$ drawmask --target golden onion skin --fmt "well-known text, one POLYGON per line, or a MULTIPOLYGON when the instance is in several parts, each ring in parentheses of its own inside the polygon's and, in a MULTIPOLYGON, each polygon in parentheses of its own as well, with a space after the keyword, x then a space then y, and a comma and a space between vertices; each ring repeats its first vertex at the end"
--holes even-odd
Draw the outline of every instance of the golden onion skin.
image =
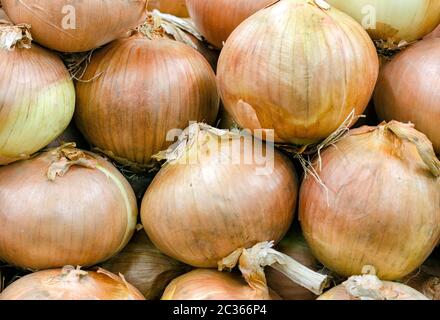
POLYGON ((151 11, 155 9, 160 10, 161 12, 169 14, 180 17, 188 17, 189 15, 186 5, 185 0, 149 0, 148 5, 148 10, 151 11))
POLYGON ((230 36, 221 52, 217 72, 217 78, 221 97, 226 109, 241 127, 252 129, 275 129, 275 142, 299 144, 314 143, 326 138, 342 124, 354 109, 356 115, 362 114, 366 107, 372 94, 378 73, 379 62, 375 48, 369 36, 356 21, 336 9, 323 10, 310 1, 301 0, 279 1, 255 14, 240 25, 230 36))
POLYGON ((388 121, 395 120, 414 123, 417 129, 426 134, 432 142, 438 154, 440 151, 440 128, 436 119, 440 120, 440 82, 440 38, 423 40, 411 46, 396 56, 389 62, 382 66, 375 92, 374 97, 375 108, 380 119, 388 121))
POLYGON ((75 93, 73 83, 65 66, 59 57, 45 49, 33 44, 30 49, 0 50, 0 70, 4 76, 0 76, 0 166, 25 158, 43 148, 63 132, 72 118, 75 106, 75 93))
POLYGON ((89 266, 108 259, 123 249, 133 234, 137 221, 137 205, 135 195, 125 178, 106 160, 90 153, 86 153, 97 160, 96 169, 73 165, 63 177, 56 177, 54 181, 48 179, 47 172, 51 162, 50 151, 29 160, 19 162, 0 168, 0 241, 0 259, 18 267, 35 270, 61 267, 67 265, 89 266))
POLYGON ((27 275, 15 281, 0 294, 0 300, 145 300, 141 293, 134 287, 123 279, 105 270, 100 269, 96 272, 90 271, 84 271, 70 270, 63 268, 40 271, 27 275), (78 272, 77 275, 72 273, 78 272))
POLYGON ((240 23, 253 14, 267 5, 271 4, 275 0, 217 0, 213 1, 199 0, 187 0, 187 5, 191 18, 194 22, 197 28, 210 43, 218 48, 223 48, 223 43, 240 23))
POLYGON ((440 2, 435 0, 389 0, 385 1, 381 0, 326 0, 329 4, 345 12, 362 24, 366 21, 369 22, 367 15, 371 13, 375 12, 376 24, 376 28, 366 28, 371 37, 376 40, 389 40, 398 43, 401 41, 411 42, 422 38, 433 30, 440 22, 440 2))
MULTIPOLYGON (((162 167, 147 190, 142 202, 141 217, 145 230, 154 244, 164 253, 178 260, 195 267, 208 268, 217 268, 217 262, 240 248, 248 248, 260 242, 281 240, 289 228, 294 216, 297 200, 297 178, 293 166, 287 158, 276 150, 274 156, 274 168, 271 174, 256 174, 256 163, 244 164, 242 160, 239 164, 220 163, 225 155, 208 146, 207 151, 199 154, 201 160, 193 164, 170 163, 162 167)), ((222 141, 219 148, 224 148, 230 141, 222 141)))
MULTIPOLYGON (((162 297, 162 300, 263 300, 268 299, 258 291, 251 288, 240 275, 226 272, 220 272, 216 270, 202 269, 196 269, 173 280, 167 287, 162 297)), ((270 291, 270 299, 276 300, 280 299, 276 293, 270 291)))
POLYGON ((218 113, 219 101, 214 74, 210 66, 200 53, 185 44, 167 39, 150 40, 142 37, 132 37, 127 39, 117 41, 95 54, 87 68, 84 79, 91 79, 101 73, 95 80, 88 82, 80 82, 76 83, 77 105, 75 117, 77 126, 89 142, 104 151, 111 157, 127 160, 135 164, 148 165, 151 161, 151 156, 168 147, 172 142, 165 141, 169 129, 185 129, 190 121, 203 121, 213 124, 218 113))
POLYGON ((392 133, 381 127, 364 127, 352 130, 350 134, 335 144, 335 148, 331 147, 321 153, 322 170, 318 173, 326 190, 312 177, 305 178, 300 189, 299 215, 303 233, 315 257, 328 268, 341 275, 348 276, 361 274, 365 265, 374 266, 380 279, 387 280, 395 280, 400 279, 420 266, 438 244, 440 237, 440 181, 431 174, 422 160, 413 144, 398 138, 392 133))
POLYGON ((132 0, 128 1, 100 0, 74 1, 66 0, 57 1, 49 0, 2 0, 4 9, 12 21, 17 24, 24 23, 32 25, 32 34, 36 42, 48 48, 62 52, 83 52, 98 48, 126 34, 129 29, 137 26, 145 17, 146 0, 132 0))

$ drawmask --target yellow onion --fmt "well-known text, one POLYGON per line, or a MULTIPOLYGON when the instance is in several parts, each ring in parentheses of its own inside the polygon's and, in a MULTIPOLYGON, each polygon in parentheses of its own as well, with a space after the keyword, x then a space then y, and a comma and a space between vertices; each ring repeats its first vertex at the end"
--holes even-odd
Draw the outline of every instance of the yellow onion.
POLYGON ((74 87, 67 70, 60 58, 47 50, 31 43, 32 38, 29 32, 29 26, 23 25, 16 26, 0 22, 0 68, 2 76, 0 78, 0 166, 25 158, 44 147, 64 131, 68 125, 73 115, 75 104, 75 96, 74 87))
POLYGON ((440 22, 440 2, 429 0, 327 0, 328 3, 345 12, 354 18, 365 27, 373 39, 378 40, 392 41, 398 43, 401 41, 411 42, 422 38, 433 30, 440 22))
POLYGON ((394 280, 402 278, 420 266, 433 250, 440 239, 440 163, 435 155, 430 141, 411 125, 393 121, 374 127, 364 127, 353 130, 333 146, 324 150, 315 164, 319 179, 309 176, 304 180, 300 191, 299 216, 304 235, 315 257, 328 268, 341 275, 348 276, 361 274, 364 265, 372 265, 377 271, 378 277, 383 280, 394 280))
POLYGON ((260 288, 258 282, 248 283, 237 274, 231 273, 220 272, 216 270, 204 269, 196 269, 173 280, 167 287, 162 297, 162 300, 279 300, 280 298, 276 293, 267 288, 260 288))
POLYGON ((129 184, 117 170, 106 160, 91 153, 74 148, 70 143, 61 147, 47 151, 31 159, 19 162, 0 168, 0 259, 16 266, 28 269, 44 269, 60 267, 67 265, 77 265, 88 266, 109 259, 125 246, 133 234, 137 218, 137 206, 135 196, 129 184))
POLYGON ((315 2, 304 0, 281 0, 255 14, 240 25, 229 37, 220 55, 217 72, 219 90, 226 109, 242 128, 255 129, 275 129, 275 142, 299 144, 310 144, 325 139, 341 125, 353 111, 357 116, 364 111, 372 94, 378 73, 379 63, 375 48, 367 33, 351 18, 336 9, 324 6, 325 2, 315 2))
MULTIPOLYGON (((313 255, 299 230, 290 230, 288 234, 283 239, 275 248, 278 251, 286 254, 310 269, 317 270, 319 263, 313 255)), ((316 299, 316 295, 297 284, 292 282, 284 275, 278 271, 272 268, 268 268, 266 272, 266 276, 269 287, 276 291, 284 300, 312 300, 316 299)))
POLYGON ((436 151, 440 153, 440 128, 436 119, 440 119, 440 92, 438 89, 440 86, 440 39, 435 38, 423 40, 411 46, 396 56, 388 63, 382 66, 374 96, 375 107, 380 118, 386 120, 410 121, 416 125, 417 129, 425 133, 432 142, 436 151))
POLYGON ((148 10, 152 10, 157 9, 164 13, 165 13, 180 17, 188 17, 188 11, 186 5, 185 0, 149 0, 148 5, 148 10))
POLYGON ((222 48, 223 44, 236 27, 247 18, 259 10, 274 2, 274 0, 217 0, 213 1, 199 0, 187 0, 187 5, 190 15, 196 26, 207 40, 212 44, 218 48, 222 48))
POLYGON ((362 276, 352 276, 342 284, 335 287, 327 291, 317 299, 320 300, 428 300, 428 298, 418 291, 406 285, 400 283, 387 281, 381 281, 376 275, 364 275, 362 276))
POLYGON ((190 121, 205 121, 211 124, 216 119, 219 103, 219 98, 216 87, 214 72, 202 55, 192 48, 182 43, 162 38, 150 39, 139 35, 135 35, 129 38, 116 41, 94 54, 83 78, 90 81, 81 81, 76 84, 77 106, 75 117, 77 126, 89 142, 117 161, 137 166, 145 166, 151 164, 151 156, 168 146, 172 143, 167 140, 168 131, 175 129, 184 129, 190 121))
POLYGON ((97 48, 110 42, 122 36, 130 29, 138 25, 145 15, 146 0, 117 0, 97 0, 77 1, 73 2, 69 0, 56 1, 50 0, 2 0, 4 9, 13 22, 30 24, 36 42, 48 48, 63 52, 82 52, 97 48))
POLYGON ((62 269, 54 269, 41 271, 29 274, 9 285, 0 295, 0 300, 145 300, 141 293, 134 287, 126 281, 122 275, 118 276, 103 269, 98 269, 96 272, 92 271, 85 271, 69 266, 67 266, 62 269))
POLYGON ((148 299, 153 299, 160 298, 165 288, 171 280, 190 270, 191 268, 161 253, 151 242, 148 238, 145 232, 142 230, 135 233, 132 239, 122 252, 117 255, 103 264, 103 268, 111 272, 123 274, 126 280, 137 288, 148 299))

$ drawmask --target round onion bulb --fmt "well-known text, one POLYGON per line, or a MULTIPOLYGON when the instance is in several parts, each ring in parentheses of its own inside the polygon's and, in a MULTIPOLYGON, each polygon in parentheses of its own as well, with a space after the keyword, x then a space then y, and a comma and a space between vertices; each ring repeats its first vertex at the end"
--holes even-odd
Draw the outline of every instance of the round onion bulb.
POLYGON ((69 266, 67 266, 62 269, 54 269, 41 271, 29 274, 15 281, 0 294, 0 300, 145 300, 141 293, 133 286, 126 281, 122 275, 118 276, 103 269, 98 269, 96 272, 92 271, 85 271, 69 266))
POLYGON ((281 0, 256 13, 238 26, 228 39, 220 55, 217 72, 218 86, 226 110, 235 120, 240 127, 252 130, 265 129, 275 131, 275 142, 303 145, 316 143, 326 138, 343 124, 351 114, 359 115, 363 113, 371 97, 377 78, 379 67, 379 60, 372 40, 359 24, 347 15, 334 8, 325 5, 324 1, 292 0, 281 0))
POLYGON ((74 112, 75 104, 75 93, 73 84, 69 74, 60 57, 41 47, 31 43, 32 38, 27 25, 16 26, 0 22, 0 68, 1 72, 0 81, 0 166, 22 159, 27 158, 34 153, 43 148, 63 132, 71 120, 74 112))
POLYGON ((145 16, 147 0, 113 1, 92 0, 82 1, 60 0, 56 1, 50 0, 2 0, 4 9, 13 22, 18 24, 25 23, 32 26, 32 32, 36 42, 48 48, 62 52, 83 52, 98 48, 126 34, 128 30, 137 26, 145 16))
POLYGON ((90 266, 108 259, 120 251, 127 244, 135 229, 138 213, 135 195, 127 181, 108 161, 94 154, 74 148, 72 144, 67 144, 40 154, 29 160, 22 161, 0 168, 0 259, 18 267, 29 269, 46 269, 72 265, 90 266))
POLYGON ((440 119, 440 81, 440 38, 429 39, 423 40, 411 46, 396 56, 389 62, 382 66, 379 77, 374 96, 375 107, 378 114, 379 118, 387 121, 394 120, 406 122, 410 121, 416 125, 417 129, 426 134, 432 142, 437 153, 440 153, 440 128, 436 119, 440 119))
POLYGON ((300 192, 299 215, 303 233, 315 257, 329 269, 343 276, 359 275, 366 264, 374 267, 380 280, 399 280, 419 267, 428 257, 440 240, 440 163, 434 153, 431 143, 426 136, 414 129, 413 125, 392 121, 375 127, 362 127, 351 131, 332 146, 322 151, 314 166, 319 177, 308 176, 303 181, 300 192))
POLYGON ((274 2, 274 0, 217 0, 213 1, 199 0, 187 0, 186 2, 190 15, 196 26, 207 40, 209 42, 218 48, 222 48, 224 43, 236 27, 247 18, 259 10, 274 2))
POLYGON ((219 99, 213 70, 201 54, 189 46, 179 42, 163 38, 151 39, 139 35, 135 35, 129 38, 116 41, 93 55, 83 78, 91 81, 80 81, 76 83, 77 105, 75 117, 77 126, 88 141, 110 157, 121 163, 136 167, 145 167, 151 165, 153 155, 169 146, 172 142, 168 137, 170 130, 185 129, 190 121, 205 121, 213 124, 218 113, 219 99))
POLYGON ((328 3, 350 15, 363 25, 373 39, 389 41, 397 43, 401 41, 411 42, 422 38, 433 30, 440 22, 440 2, 429 0, 327 0, 328 3))

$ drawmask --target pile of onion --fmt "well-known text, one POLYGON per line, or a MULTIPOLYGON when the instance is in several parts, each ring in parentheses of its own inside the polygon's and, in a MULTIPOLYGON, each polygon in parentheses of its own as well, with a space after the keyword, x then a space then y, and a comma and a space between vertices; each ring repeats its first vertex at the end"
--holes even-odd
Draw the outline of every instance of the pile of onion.
POLYGON ((185 129, 190 121, 205 121, 213 124, 218 113, 219 101, 214 72, 208 63, 199 52, 185 44, 165 38, 163 30, 157 29, 147 23, 138 29, 145 34, 137 33, 130 37, 116 41, 95 53, 91 59, 83 78, 91 81, 79 81, 76 85, 77 99, 76 124, 88 141, 110 157, 124 164, 141 167, 150 165, 152 161, 151 156, 171 145, 173 137, 169 138, 170 130, 185 129))
POLYGON ((0 68, 2 75, 0 79, 0 166, 28 157, 48 144, 64 131, 72 118, 75 105, 75 94, 74 87, 67 70, 62 61, 58 56, 39 46, 31 43, 32 38, 27 25, 20 25, 16 26, 0 20, 0 68))
POLYGON ((440 81, 440 38, 432 38, 423 40, 411 46, 396 56, 389 62, 382 66, 374 96, 375 107, 380 118, 388 121, 395 120, 415 123, 417 129, 425 133, 432 142, 436 151, 440 153, 440 128, 436 119, 440 119, 440 81))
POLYGON ((217 0, 213 1, 199 0, 187 0, 186 2, 190 15, 196 26, 207 40, 212 44, 218 48, 222 48, 223 44, 236 27, 247 18, 259 10, 274 2, 274 0, 217 0))
POLYGON ((180 17, 188 17, 188 11, 186 5, 185 0, 149 0, 148 5, 148 10, 152 10, 157 9, 164 13, 165 13, 180 17))
POLYGON ((29 160, 14 163, 0 168, 0 259, 18 267, 29 269, 43 269, 61 267, 65 265, 74 265, 89 266, 108 259, 120 251, 127 244, 135 229, 138 214, 135 196, 130 186, 123 176, 106 160, 94 154, 74 148, 72 145, 68 144, 40 154, 29 160))
POLYGON ((151 242, 148 238, 145 232, 142 230, 135 233, 132 239, 122 252, 104 263, 102 267, 110 272, 123 274, 126 280, 137 288, 144 295, 146 299, 157 299, 162 295, 163 291, 170 281, 191 269, 192 268, 179 262, 161 253, 151 242))
POLYGON ((92 271, 84 271, 79 268, 75 268, 71 266, 67 266, 61 269, 55 269, 36 272, 25 276, 14 282, 5 289, 0 295, 0 300, 145 300, 141 293, 134 287, 126 281, 122 275, 118 276, 103 269, 98 269, 96 272, 92 271))
MULTIPOLYGON (((274 149, 272 145, 265 145, 259 140, 253 141, 252 136, 216 129, 203 124, 193 124, 181 134, 178 142, 166 151, 159 154, 155 158, 167 160, 165 164, 156 176, 147 191, 142 202, 141 217, 143 225, 152 242, 164 253, 178 260, 193 266, 203 268, 214 268, 218 266, 219 261, 231 254, 235 257, 240 257, 242 250, 261 242, 270 241, 279 242, 288 230, 294 216, 297 196, 298 182, 293 166, 286 157, 274 149)), ((292 260, 288 256, 276 253, 265 247, 260 250, 265 252, 270 262, 292 260), (280 260, 276 260, 273 255, 277 256, 280 260)), ((299 265, 304 271, 304 279, 315 274, 295 261, 293 268, 299 265)))
POLYGON ((326 148, 316 161, 315 168, 319 175, 319 180, 311 176, 306 177, 300 189, 299 216, 304 235, 315 257, 328 268, 341 275, 348 276, 362 274, 362 268, 366 265, 371 265, 376 269, 378 277, 383 280, 395 280, 400 279, 419 267, 440 241, 440 163, 434 153, 431 142, 411 125, 393 121, 374 127, 363 127, 353 130, 332 147, 326 148))
POLYGON ((73 5, 70 0, 55 1, 51 0, 2 0, 4 9, 13 22, 30 24, 36 42, 48 48, 63 52, 82 52, 97 48, 110 42, 126 34, 128 30, 139 24, 145 16, 146 0, 114 1, 91 0, 83 1, 76 1, 73 5))
POLYGON ((220 55, 217 72, 219 90, 225 107, 240 127, 251 129, 275 129, 275 142, 297 144, 311 144, 327 138, 334 131, 353 113, 358 116, 364 111, 371 97, 377 78, 379 66, 379 60, 372 40, 359 24, 347 15, 321 1, 295 0, 281 0, 251 16, 236 29, 228 39, 220 55))
POLYGON ((376 40, 383 40, 398 43, 401 41, 411 42, 422 38, 433 30, 440 22, 440 2, 429 0, 327 0, 328 3, 345 12, 354 18, 367 29, 371 37, 376 40))

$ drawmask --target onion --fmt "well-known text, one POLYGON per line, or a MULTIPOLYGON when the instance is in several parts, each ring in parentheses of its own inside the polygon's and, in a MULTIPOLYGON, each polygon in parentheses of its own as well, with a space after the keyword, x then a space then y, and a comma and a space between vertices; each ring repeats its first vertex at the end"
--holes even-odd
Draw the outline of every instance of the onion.
POLYGON ((97 0, 77 1, 73 3, 69 0, 56 1, 50 0, 2 0, 4 9, 10 18, 16 23, 26 23, 32 25, 33 36, 38 43, 48 48, 63 52, 82 52, 97 48, 110 42, 122 36, 131 28, 135 27, 145 16, 146 0, 115 1, 109 0, 97 0))
MULTIPOLYGON (((291 257, 305 266, 311 269, 317 270, 318 262, 311 252, 304 238, 298 230, 291 230, 283 240, 277 245, 275 249, 291 257)), ((284 275, 273 269, 269 268, 266 272, 266 276, 269 287, 273 289, 285 300, 312 300, 316 299, 316 295, 302 287, 292 282, 284 275)))
POLYGON ((187 6, 191 17, 197 27, 208 41, 209 42, 218 48, 222 48, 223 44, 236 27, 247 18, 259 10, 274 2, 274 0, 217 0, 213 1, 199 0, 187 0, 187 6))
POLYGON ((372 94, 377 77, 379 65, 377 54, 374 46, 368 35, 353 19, 333 8, 326 10, 314 2, 305 0, 281 0, 254 15, 241 24, 230 36, 221 52, 217 72, 219 89, 226 109, 234 118, 240 127, 253 130, 262 128, 275 130, 275 141, 280 143, 309 144, 325 139, 341 125, 353 111, 357 116, 364 111, 372 94))
POLYGON ((162 254, 151 242, 144 231, 137 231, 130 242, 123 251, 102 265, 104 269, 114 273, 120 273, 124 275, 128 282, 134 285, 148 299, 153 299, 160 298, 165 288, 171 280, 190 270, 192 268, 162 254))
POLYGON ((426 38, 440 38, 440 24, 435 30, 425 37, 426 38))
POLYGON ((137 218, 137 206, 135 196, 127 181, 123 177, 112 165, 100 157, 88 152, 75 149, 70 143, 61 147, 43 153, 29 160, 19 162, 0 168, 0 243, 0 259, 19 267, 29 269, 45 269, 73 265, 89 266, 108 259, 121 250, 128 242, 134 231, 137 218))
POLYGON ((428 298, 421 293, 414 289, 401 283, 385 281, 381 281, 376 275, 364 275, 362 276, 353 276, 343 283, 329 290, 319 297, 318 300, 428 300, 428 298))
POLYGON ((75 103, 75 96, 74 87, 68 72, 61 59, 54 54, 36 45, 31 45, 31 36, 26 25, 15 26, 0 22, 0 69, 2 73, 0 80, 0 166, 25 158, 44 147, 59 135, 68 125, 73 115, 75 103))
POLYGON ((266 287, 261 289, 257 283, 246 283, 239 275, 231 273, 223 273, 215 270, 203 269, 196 269, 173 280, 167 287, 162 297, 162 300, 276 300, 280 299, 277 294, 266 287))
POLYGON ((75 116, 77 125, 88 141, 110 157, 120 162, 136 166, 148 166, 151 162, 151 156, 168 146, 167 135, 171 129, 184 129, 190 121, 199 121, 214 122, 218 111, 219 100, 213 71, 201 54, 183 43, 161 38, 152 40, 136 35, 129 38, 114 42, 94 55, 84 75, 84 79, 95 79, 91 81, 78 82, 76 86, 78 102, 75 116))
POLYGON ((411 42, 422 38, 433 30, 440 22, 440 2, 429 0, 389 0, 385 1, 381 0, 327 0, 328 3, 345 12, 354 18, 365 27, 373 39, 390 41, 398 43, 401 41, 411 42))
POLYGON ((438 89, 440 85, 440 39, 436 39, 423 40, 411 46, 397 56, 391 61, 383 66, 380 73, 374 97, 375 106, 378 114, 381 119, 389 120, 410 121, 416 125, 417 129, 425 133, 432 142, 436 151, 440 153, 440 129, 437 121, 432 121, 435 119, 440 119, 440 93, 438 89))
POLYGON ((377 271, 378 277, 383 280, 394 280, 402 278, 420 266, 438 244, 440 236, 440 163, 433 152, 432 145, 424 135, 414 129, 412 125, 393 121, 374 127, 364 127, 353 130, 333 146, 323 151, 319 161, 314 165, 319 175, 319 181, 310 176, 304 179, 300 192, 299 215, 304 235, 315 257, 326 266, 337 273, 346 276, 361 274, 364 265, 372 265, 377 271))
POLYGON ((164 13, 172 14, 172 15, 180 17, 188 17, 188 11, 186 5, 185 0, 150 0, 148 3, 148 10, 152 10, 157 9, 164 13))
POLYGON ((74 123, 73 122, 69 124, 69 125, 60 135, 47 146, 49 148, 54 148, 59 147, 67 143, 74 142, 78 148, 82 148, 87 149, 88 145, 84 138, 76 127, 74 123))
POLYGON ((259 242, 272 241, 278 242, 288 230, 294 215, 297 195, 297 178, 292 165, 284 155, 257 141, 253 142, 251 136, 220 130, 201 124, 192 124, 179 138, 178 142, 170 149, 155 157, 167 161, 147 190, 142 202, 141 217, 145 230, 154 244, 164 253, 178 260, 193 266, 203 268, 215 268, 219 264, 234 267, 245 249, 256 246, 249 255, 261 259, 251 267, 255 273, 264 273, 260 267, 275 263, 284 264, 283 268, 300 268, 292 280, 313 291, 322 291, 322 276, 311 279, 317 275, 288 257, 270 249, 271 245, 259 242), (257 160, 257 155, 264 151, 266 158, 257 160), (315 283, 308 286, 308 280, 315 283), (306 272, 302 276, 298 277, 301 272, 306 272), (258 151, 258 147, 267 148, 258 151))
POLYGON ((126 282, 122 275, 118 276, 100 268, 95 272, 76 269, 68 265, 62 269, 45 270, 30 274, 16 281, 6 288, 0 295, 0 300, 145 300, 141 293, 134 287, 130 284, 126 282))

